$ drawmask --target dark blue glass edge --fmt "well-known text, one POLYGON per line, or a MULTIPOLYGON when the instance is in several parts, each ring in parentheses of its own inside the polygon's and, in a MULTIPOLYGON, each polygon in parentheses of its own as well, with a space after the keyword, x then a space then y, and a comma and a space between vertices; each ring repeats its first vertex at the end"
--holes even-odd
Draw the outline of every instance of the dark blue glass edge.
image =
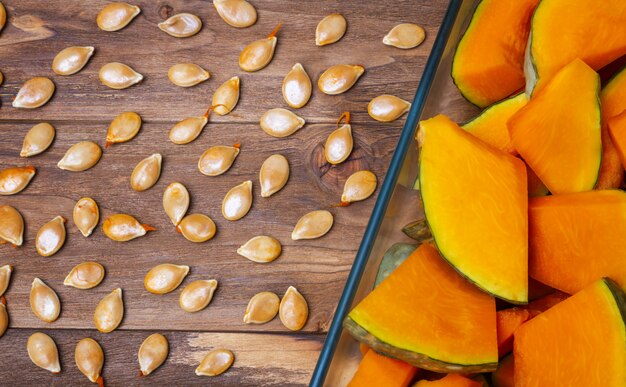
POLYGON ((394 191, 400 172, 403 163, 409 148, 414 142, 414 132, 423 109, 451 31, 457 18, 462 0, 450 0, 450 1, 432 49, 421 79, 391 162, 355 259, 336 309, 332 322, 319 358, 311 378, 310 386, 315 387, 322 386, 327 374, 342 331, 342 323, 353 300, 365 267, 390 199, 394 191))

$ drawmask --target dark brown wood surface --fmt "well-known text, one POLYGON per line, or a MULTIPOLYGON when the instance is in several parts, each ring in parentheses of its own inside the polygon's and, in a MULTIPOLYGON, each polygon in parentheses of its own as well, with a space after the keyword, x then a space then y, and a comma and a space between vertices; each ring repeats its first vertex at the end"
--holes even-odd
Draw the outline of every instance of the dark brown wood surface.
POLYGON ((39 171, 27 189, 18 195, 0 198, 0 204, 11 204, 23 214, 26 223, 25 244, 19 249, 0 244, 0 263, 16 267, 7 296, 11 327, 0 342, 0 384, 89 385, 73 363, 73 347, 83 336, 95 337, 107 354, 104 375, 108 385, 186 385, 208 382, 192 372, 204 353, 217 345, 232 349, 237 359, 232 370, 210 382, 229 385, 272 385, 307 384, 376 197, 346 208, 330 207, 338 202, 346 178, 359 169, 372 169, 382 183, 404 119, 391 123, 376 123, 365 112, 369 100, 383 92, 412 99, 447 4, 446 0, 396 1, 252 1, 260 16, 254 27, 236 30, 221 20, 208 0, 134 1, 143 11, 127 28, 110 34, 97 29, 94 16, 107 1, 81 0, 43 2, 36 0, 3 0, 10 18, 0 36, 0 68, 6 79, 0 90, 0 167, 34 165, 39 171), (282 78, 296 61, 302 63, 315 84, 323 69, 339 63, 363 64, 367 72, 352 90, 340 96, 327 96, 315 89, 310 103, 295 112, 308 122, 293 136, 283 139, 271 138, 260 129, 257 119, 269 108, 286 107, 280 91, 282 78), (189 265, 192 270, 182 286, 194 279, 215 278, 220 282, 211 306, 197 314, 184 313, 177 305, 180 290, 159 297, 143 290, 143 276, 153 266, 166 262, 189 265), (59 170, 55 165, 72 143, 88 139, 103 144, 109 122, 115 115, 127 110, 139 112, 145 123, 134 140, 106 149, 99 163, 87 172, 75 173, 59 170), (298 288, 310 304, 310 317, 302 332, 289 333, 277 319, 265 325, 246 325, 241 322, 248 301, 256 292, 268 290, 281 295, 291 285, 298 288), (87 196, 94 198, 101 208, 101 220, 114 213, 128 213, 158 229, 144 237, 127 243, 115 243, 104 236, 99 225, 90 238, 84 238, 70 220, 76 199, 87 196), (177 233, 162 209, 162 189, 175 180, 187 185, 192 199, 190 211, 207 214, 215 220, 219 231, 213 240, 199 245, 187 241, 177 233), (242 78, 241 100, 230 116, 213 116, 201 136, 190 145, 173 145, 166 136, 171 126, 185 117, 203 114, 216 87, 235 74, 242 78), (323 144, 342 111, 351 111, 356 146, 349 160, 332 168, 324 161, 323 144), (274 59, 266 69, 254 74, 240 71, 237 61, 240 50, 247 44, 268 34, 279 21, 283 22, 274 59), (63 373, 54 376, 34 366, 27 357, 25 342, 34 329, 49 333, 61 347, 63 373), (149 378, 137 379, 136 352, 142 340, 155 330, 168 336, 172 350, 166 364, 149 378), (91 316, 98 300, 117 286, 124 288, 125 317, 119 330, 107 335, 95 331, 91 316), (260 198, 257 173, 264 159, 274 153, 282 153, 290 160, 291 176, 286 188, 270 198, 260 198), (61 317, 51 325, 39 321, 30 310, 28 299, 32 278, 39 277, 58 292, 62 305, 61 317), (10 104, 22 83, 33 76, 50 76, 58 86, 52 101, 36 110, 14 109, 10 104), (232 169, 220 177, 207 177, 196 171, 198 156, 211 145, 241 143, 243 148, 232 169), (292 241, 289 235, 300 215, 315 209, 330 209, 336 218, 332 231, 320 240, 292 241), (63 78, 54 74, 49 65, 58 51, 70 45, 95 45, 96 53, 83 72, 63 78), (67 242, 60 252, 48 259, 37 255, 33 242, 39 227, 59 214, 67 218, 67 242), (254 204, 248 216, 232 223, 221 217, 221 199, 230 188, 248 179, 254 182, 254 204), (255 264, 236 254, 236 248, 253 236, 271 234, 283 243, 283 254, 271 264, 255 264), (114 61, 127 63, 145 76, 144 82, 125 90, 115 91, 99 84, 97 73, 103 64, 114 61), (106 279, 95 289, 83 291, 61 285, 72 266, 86 260, 100 261, 107 269, 106 279), (30 126, 42 121, 51 122, 58 132, 52 147, 41 155, 27 159, 18 157, 23 138, 30 126), (415 22, 425 27, 428 39, 417 49, 401 50, 383 45, 380 39, 399 22, 415 22), (163 171, 158 184, 140 194, 129 187, 129 176, 137 162, 155 152, 163 155, 163 171), (199 35, 186 39, 173 39, 155 26, 169 14, 189 12, 199 15, 205 24, 199 35), (345 15, 349 26, 345 37, 338 43, 321 48, 314 45, 315 26, 322 17, 335 11, 345 15), (178 62, 195 62, 211 72, 211 80, 186 90, 167 81, 167 68, 178 62))

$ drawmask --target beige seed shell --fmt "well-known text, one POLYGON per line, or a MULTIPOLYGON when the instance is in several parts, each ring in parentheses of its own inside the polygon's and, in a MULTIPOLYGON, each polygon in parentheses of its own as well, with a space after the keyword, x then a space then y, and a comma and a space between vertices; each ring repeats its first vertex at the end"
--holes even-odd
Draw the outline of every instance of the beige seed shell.
POLYGON ((291 108, 300 108, 307 104, 311 96, 312 90, 312 84, 310 78, 303 67, 300 63, 296 63, 284 78, 282 85, 282 93, 285 101, 291 108))
POLYGON ((31 166, 24 167, 14 167, 5 169, 0 171, 0 196, 17 194, 26 188, 36 173, 35 167, 31 166))
POLYGON ((236 106, 238 102, 240 94, 240 79, 238 76, 234 76, 225 82, 217 88, 212 98, 213 111, 219 115, 225 115, 231 112, 236 106))
POLYGON ((29 298, 31 309, 37 318, 48 323, 54 322, 58 317, 61 311, 61 305, 58 297, 55 291, 44 283, 40 278, 34 278, 32 284, 29 298))
POLYGON ((282 248, 280 242, 275 238, 268 236, 256 236, 249 240, 245 244, 238 248, 237 253, 254 262, 261 263, 268 263, 274 261, 281 254, 282 248))
POLYGON ((168 73, 168 79, 175 85, 183 87, 191 87, 207 80, 210 78, 210 73, 198 65, 191 63, 178 63, 169 68, 168 73))
POLYGON ((34 77, 25 82, 20 89, 12 104, 13 107, 19 108, 32 109, 40 107, 47 103, 55 92, 55 84, 51 79, 44 77, 34 77))
POLYGON ((381 122, 390 122, 396 120, 410 109, 412 103, 392 95, 385 94, 378 96, 371 100, 368 105, 368 114, 374 119, 381 122))
POLYGON ((228 24, 237 28, 245 28, 254 25, 257 20, 257 14, 256 10, 252 4, 245 0, 214 0, 213 3, 220 17, 228 24))
POLYGON ((349 177, 345 183, 341 199, 342 203, 349 203, 364 200, 370 197, 375 192, 377 185, 377 179, 375 174, 367 170, 362 170, 354 173, 349 177))
POLYGON ((132 112, 122 112, 114 118, 109 126, 107 134, 105 148, 116 143, 121 143, 129 141, 137 135, 142 125, 142 120, 138 113, 132 112))
POLYGON ((110 239, 115 241, 124 242, 140 237, 145 235, 147 231, 155 230, 152 227, 141 223, 135 218, 130 215, 124 214, 116 214, 109 217, 103 222, 102 229, 105 235, 110 239))
POLYGON ((281 321, 285 327, 293 331, 297 331, 303 328, 307 321, 309 312, 308 305, 305 299, 294 286, 290 286, 280 302, 279 311, 279 316, 281 321))
POLYGON ((27 351, 30 359, 38 367, 56 374, 61 372, 61 367, 59 361, 58 349, 53 339, 49 336, 40 332, 36 332, 29 337, 27 343, 27 351))
POLYGON ((10 283, 11 276, 13 268, 11 265, 5 265, 0 267, 0 297, 5 293, 10 283))
POLYGON ((42 256, 47 257, 54 255, 62 247, 65 242, 66 236, 65 224, 66 220, 61 216, 56 216, 56 217, 41 227, 37 234, 35 243, 38 254, 42 256))
POLYGON ((120 324, 124 315, 124 306, 122 296, 122 288, 117 288, 102 298, 96 307, 94 314, 94 323, 99 332, 108 333, 116 329, 120 324))
POLYGON ((304 126, 305 120, 288 110, 281 108, 276 108, 267 111, 260 119, 260 126, 266 133, 274 137, 281 138, 291 135, 304 126))
POLYGON ((0 299, 0 338, 2 337, 8 328, 9 322, 9 317, 6 306, 0 299))
POLYGON ((239 58, 239 65, 241 69, 247 72, 256 72, 266 67, 272 60, 277 42, 277 36, 272 36, 270 37, 255 41, 246 46, 241 52, 239 58))
POLYGON ((306 214, 299 219, 292 233, 291 240, 310 239, 320 238, 331 230, 333 223, 333 216, 328 210, 316 210, 306 214))
POLYGON ((239 147, 223 146, 213 146, 206 150, 201 156, 198 162, 198 170, 203 174, 209 176, 218 176, 228 171, 232 166, 240 151, 239 147))
MULTIPOLYGON (((6 23, 6 19, 7 15, 6 14, 6 10, 3 4, 0 1, 0 30, 1 32, 6 23)), ((2 83, 1 80, 1 76, 0 79, 0 84, 2 83)))
POLYGON ((182 234, 186 239, 192 242, 199 243, 205 242, 213 238, 216 233, 216 226, 211 218, 203 214, 191 214, 184 217, 180 223, 176 227, 178 232, 182 234))
POLYGON ((158 24, 159 29, 174 37, 181 38, 191 37, 199 32, 202 27, 202 21, 195 15, 188 13, 179 13, 158 24))
POLYGON ((211 301, 218 284, 216 280, 212 279, 210 280, 197 280, 190 283, 184 288, 179 297, 179 305, 184 311, 192 313, 200 311, 207 307, 211 301))
POLYGON ((261 197, 268 197, 281 190, 286 184, 289 178, 290 170, 289 162, 285 156, 278 154, 274 154, 267 158, 262 165, 259 174, 259 178, 261 189, 261 197))
POLYGON ((148 375, 162 365, 165 361, 169 352, 169 344, 167 339, 163 334, 155 333, 147 337, 142 343, 138 351, 138 361, 140 366, 140 370, 143 376, 147 376, 148 375))
POLYGON ((230 350, 224 349, 215 349, 206 354, 195 371, 196 375, 201 376, 216 376, 222 374, 230 368, 234 361, 234 355, 230 350))
POLYGON ((20 154, 21 157, 29 157, 40 154, 49 148, 55 137, 55 129, 50 123, 39 123, 30 129, 24 138, 22 148, 20 154))
POLYGON ((108 31, 117 31, 123 28, 131 22, 141 11, 140 7, 121 2, 114 3, 111 3, 102 8, 98 14, 96 20, 98 26, 101 30, 108 31))
POLYGON ((102 150, 95 142, 89 141, 83 141, 73 145, 68 149, 63 157, 56 165, 61 169, 76 172, 84 171, 91 168, 97 164, 100 159, 102 154, 102 150))
POLYGON ((105 275, 105 270, 103 266, 96 262, 83 262, 73 267, 70 272, 66 277, 64 281, 64 285, 73 287, 79 289, 90 289, 99 285, 102 281, 105 275))
POLYGON ((279 311, 280 298, 275 293, 269 292, 259 292, 250 299, 243 318, 243 322, 247 324, 263 324, 273 320, 279 311))
POLYGON ((383 39, 383 43, 387 45, 403 49, 410 49, 419 46, 425 39, 425 31, 420 25, 409 23, 404 23, 395 25, 383 39))
POLYGON ((75 350, 75 362, 78 368, 91 382, 96 383, 100 376, 104 363, 104 354, 102 349, 98 342, 90 338, 84 338, 77 343, 75 350))
POLYGON ((97 203, 93 199, 85 197, 78 200, 75 205, 73 211, 73 222, 82 234, 82 235, 86 237, 90 236, 99 221, 99 209, 97 203))
POLYGON ((335 65, 324 71, 318 80, 318 89, 328 95, 335 95, 343 93, 349 90, 363 74, 365 70, 361 65, 335 65))
POLYGON ((318 24, 316 30, 315 42, 317 46, 322 46, 334 43, 340 40, 345 34, 347 27, 347 23, 345 17, 340 14, 330 14, 322 19, 318 24))
POLYGON ((16 246, 21 246, 23 242, 24 223, 21 214, 14 207, 7 205, 0 205, 0 240, 3 240, 16 246))
POLYGON ((225 196, 222 203, 222 213, 225 219, 233 221, 243 218, 249 211, 252 205, 252 182, 248 180, 239 185, 232 188, 225 196))
POLYGON ((144 279, 144 285, 145 289, 154 294, 166 294, 176 289, 182 282, 189 272, 189 266, 184 265, 164 264, 160 264, 149 270, 144 279))
POLYGON ((99 79, 102 84, 110 88, 118 90, 127 88, 143 80, 143 75, 137 72, 132 68, 125 64, 117 62, 111 62, 102 66, 99 72, 99 79))
POLYGON ((162 156, 159 154, 152 154, 152 155, 140 161, 136 166, 131 174, 130 181, 131 186, 135 191, 142 192, 154 186, 160 177, 161 172, 162 156))
POLYGON ((353 139, 351 129, 351 125, 345 124, 331 133, 328 137, 325 144, 324 152, 327 162, 334 165, 339 164, 346 160, 351 154, 353 147, 353 139))
POLYGON ((57 54, 53 60, 52 65, 52 69, 56 74, 65 76, 74 74, 80 71, 88 62, 92 56, 95 50, 95 48, 91 46, 73 46, 64 49, 57 54))
POLYGON ((163 195, 163 206, 166 213, 174 225, 177 226, 184 217, 188 209, 190 201, 190 196, 188 191, 184 185, 178 182, 174 182, 167 186, 163 195))
POLYGON ((200 117, 189 117, 179 122, 172 127, 169 133, 169 138, 174 144, 178 144, 180 145, 189 143, 195 140, 201 133, 208 122, 208 113, 204 116, 200 117))

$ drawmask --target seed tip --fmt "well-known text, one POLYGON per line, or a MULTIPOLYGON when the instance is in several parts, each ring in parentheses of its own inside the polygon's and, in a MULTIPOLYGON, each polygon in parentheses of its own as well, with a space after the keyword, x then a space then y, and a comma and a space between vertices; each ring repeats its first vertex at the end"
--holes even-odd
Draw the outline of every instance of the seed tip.
POLYGON ((350 124, 351 115, 349 111, 346 111, 342 113, 337 122, 336 126, 339 127, 340 124, 343 119, 345 119, 345 123, 348 124, 350 124))
POLYGON ((5 307, 7 304, 5 296, 0 296, 0 304, 4 305, 5 307))
POLYGON ((241 148, 241 144, 242 143, 238 142, 234 144, 233 143, 233 147, 237 149, 240 149, 241 148))
POLYGON ((156 231, 156 228, 147 224, 141 224, 141 225, 144 229, 146 231, 156 231))
POLYGON ((96 383, 97 383, 99 387, 103 387, 105 386, 103 377, 101 376, 99 376, 96 381, 96 383))
POLYGON ((279 21, 279 22, 274 29, 268 36, 268 39, 274 38, 278 32, 282 24, 282 21, 279 21))

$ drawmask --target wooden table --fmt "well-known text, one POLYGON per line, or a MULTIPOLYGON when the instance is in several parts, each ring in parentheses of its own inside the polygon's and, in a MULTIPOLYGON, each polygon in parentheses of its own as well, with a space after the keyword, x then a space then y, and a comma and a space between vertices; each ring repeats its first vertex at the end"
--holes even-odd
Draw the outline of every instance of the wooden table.
POLYGON ((98 10, 108 1, 76 0, 45 2, 34 0, 3 0, 10 18, 0 36, 0 68, 6 79, 0 90, 0 167, 36 165, 38 173, 27 189, 18 195, 0 198, 0 204, 11 204, 23 214, 26 223, 25 242, 21 248, 0 245, 0 263, 16 267, 6 296, 12 324, 0 341, 0 385, 92 385, 77 369, 73 360, 74 345, 83 337, 94 337, 105 349, 104 377, 108 385, 189 385, 211 382, 223 385, 292 385, 307 384, 376 197, 336 209, 344 182, 353 171, 371 168, 382 182, 404 120, 378 124, 366 114, 367 101, 384 92, 412 99, 447 3, 443 0, 397 1, 305 1, 255 0, 260 19, 251 29, 234 29, 221 20, 208 0, 133 0, 143 11, 126 29, 111 33, 100 31, 94 22, 98 10), (295 62, 302 62, 314 83, 323 70, 336 63, 364 64, 367 72, 352 90, 340 96, 326 96, 316 89, 309 105, 297 111, 308 123, 293 136, 279 140, 263 133, 257 122, 263 111, 285 105, 280 91, 282 79, 295 62), (182 286, 194 279, 215 278, 220 284, 211 305, 197 314, 184 313, 177 305, 180 289, 160 297, 143 290, 143 277, 152 266, 167 262, 190 265, 191 271, 182 286), (62 171, 55 165, 71 144, 88 139, 103 145, 108 124, 119 112, 136 110, 145 120, 139 135, 132 141, 106 149, 99 164, 82 174, 62 171), (282 295, 291 284, 299 289, 310 305, 310 317, 302 332, 288 332, 277 318, 265 325, 244 325, 241 319, 251 295, 266 290, 282 295), (99 226, 89 238, 83 237, 70 219, 75 201, 88 195, 100 204, 101 220, 114 213, 129 213, 159 230, 125 244, 106 239, 99 226), (177 180, 188 186, 192 199, 190 211, 208 214, 217 223, 218 235, 203 245, 190 243, 177 233, 161 207, 163 188, 177 180), (216 87, 235 74, 241 77, 241 100, 230 116, 213 116, 199 139, 185 146, 171 144, 166 135, 170 127, 181 119, 204 112, 216 87), (355 148, 348 161, 331 168, 323 158, 323 144, 343 110, 352 112, 355 148), (279 21, 283 22, 273 63, 259 73, 244 73, 237 65, 239 52, 247 44, 268 34, 279 21), (270 198, 260 198, 257 175, 263 159, 274 153, 283 153, 291 163, 291 177, 285 189, 270 198), (26 340, 35 331, 44 331, 56 340, 62 359, 62 372, 56 376, 34 366, 27 357, 26 340), (209 145, 242 143, 242 150, 231 171, 219 177, 205 177, 196 170, 197 158, 209 145), (96 331, 91 318, 97 301, 118 286, 124 289, 125 317, 119 329, 106 335, 96 331), (171 351, 165 364, 149 377, 138 379, 137 349, 145 337, 155 330, 168 336, 171 351), (34 76, 51 76, 58 88, 48 105, 31 111, 12 108, 11 102, 23 82, 34 76), (33 277, 40 277, 58 293, 63 307, 60 319, 50 324, 39 321, 30 310, 28 298, 33 277), (336 224, 326 237, 308 241, 291 241, 290 232, 301 214, 318 209, 331 209, 336 224), (228 189, 250 178, 254 184, 254 202, 251 212, 239 222, 229 222, 220 215, 221 200, 228 189), (70 45, 94 45, 97 52, 83 71, 67 78, 55 75, 49 66, 57 52, 70 45), (38 228, 59 214, 67 218, 67 242, 60 252, 48 258, 38 256, 33 243, 38 228), (271 234, 283 243, 283 254, 272 264, 256 264, 236 254, 236 248, 254 235, 271 234), (114 91, 100 84, 97 73, 102 64, 114 61, 127 63, 145 76, 144 82, 125 90, 114 91), (61 284, 71 267, 87 259, 101 262, 108 270, 103 284, 84 292, 61 284), (50 150, 29 160, 18 157, 23 137, 29 128, 40 121, 51 122, 58 132, 50 150), (426 27, 427 39, 419 49, 402 50, 382 45, 381 38, 398 22, 414 22, 426 27), (138 161, 157 151, 163 155, 163 172, 157 185, 141 194, 129 187, 129 175, 138 161), (195 376, 194 369, 205 353, 216 346, 230 348, 237 359, 229 372, 211 380, 195 376), (178 11, 199 14, 205 25, 198 35, 185 39, 170 38, 155 25, 178 11), (340 11, 348 19, 348 32, 340 42, 322 48, 314 46, 314 30, 321 17, 340 11), (167 69, 177 62, 194 62, 211 71, 211 80, 186 90, 167 81, 167 69))

